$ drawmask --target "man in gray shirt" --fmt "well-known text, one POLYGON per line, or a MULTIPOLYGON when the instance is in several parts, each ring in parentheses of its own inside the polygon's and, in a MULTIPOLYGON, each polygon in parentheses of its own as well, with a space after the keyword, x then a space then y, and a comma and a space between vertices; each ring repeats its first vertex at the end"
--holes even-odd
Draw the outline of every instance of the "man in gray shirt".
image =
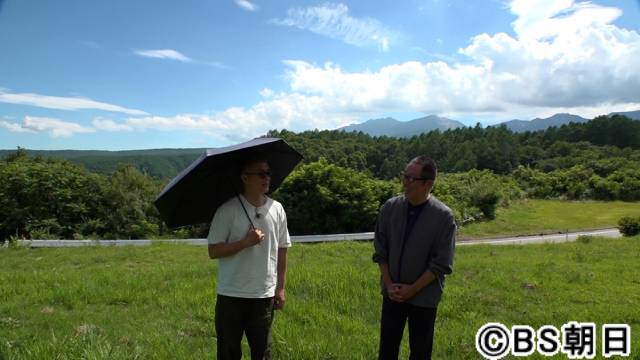
POLYGON ((398 359, 399 348, 407 320, 409 325, 410 359, 431 359, 434 328, 437 309, 444 287, 445 275, 452 272, 456 227, 452 210, 430 194, 437 176, 437 167, 435 161, 426 156, 419 156, 409 162, 402 175, 404 194, 390 199, 380 209, 375 231, 373 260, 379 264, 383 299, 380 337, 379 360, 398 359))

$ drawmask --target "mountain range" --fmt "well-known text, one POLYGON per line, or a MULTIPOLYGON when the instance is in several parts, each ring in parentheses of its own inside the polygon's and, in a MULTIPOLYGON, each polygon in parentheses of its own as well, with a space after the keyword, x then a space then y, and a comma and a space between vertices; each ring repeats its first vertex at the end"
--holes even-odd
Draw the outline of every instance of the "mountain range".
POLYGON ((466 126, 458 121, 434 115, 420 118, 409 121, 400 121, 389 117, 369 120, 359 124, 355 124, 337 129, 349 132, 355 132, 359 131, 374 136, 407 137, 437 129, 442 131, 466 126))
MULTIPOLYGON (((400 121, 389 117, 369 120, 362 123, 349 125, 338 129, 349 132, 358 131, 374 136, 408 137, 435 130, 443 131, 467 126, 458 121, 434 115, 424 117, 408 121, 400 121)), ((558 127, 572 122, 577 123, 583 123, 591 120, 577 115, 565 113, 559 113, 547 118, 537 118, 530 120, 520 120, 516 119, 493 125, 491 126, 499 126, 503 125, 515 132, 521 132, 543 130, 549 127, 554 126, 558 127)), ((640 120, 640 110, 636 111, 624 112, 613 112, 608 115, 623 115, 635 120, 640 120)))
POLYGON ((516 119, 500 123, 492 126, 499 126, 504 125, 511 130, 515 132, 520 132, 544 130, 549 127, 555 126, 559 126, 573 122, 576 123, 583 123, 590 120, 577 115, 565 113, 559 113, 547 118, 537 118, 530 120, 520 120, 516 119))

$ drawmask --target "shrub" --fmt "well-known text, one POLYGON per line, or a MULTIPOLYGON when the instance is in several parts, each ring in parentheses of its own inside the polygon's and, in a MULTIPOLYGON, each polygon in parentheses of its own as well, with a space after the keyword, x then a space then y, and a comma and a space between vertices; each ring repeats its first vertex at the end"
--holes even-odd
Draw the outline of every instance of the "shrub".
POLYGON ((287 214, 289 231, 295 235, 344 233, 373 231, 376 218, 381 202, 389 197, 394 193, 395 185, 382 181, 376 180, 364 173, 330 164, 322 157, 320 160, 300 167, 290 174, 273 196, 284 204, 287 214))
POLYGON ((621 233, 625 236, 634 236, 640 233, 640 217, 622 217, 618 222, 618 228, 621 233))

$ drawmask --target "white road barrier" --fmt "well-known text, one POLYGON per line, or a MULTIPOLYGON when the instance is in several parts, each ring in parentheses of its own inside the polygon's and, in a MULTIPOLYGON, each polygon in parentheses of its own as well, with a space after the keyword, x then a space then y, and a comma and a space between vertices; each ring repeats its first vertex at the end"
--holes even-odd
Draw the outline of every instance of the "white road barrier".
MULTIPOLYGON (((55 247, 111 246, 148 246, 154 244, 170 243, 171 244, 206 245, 208 239, 173 239, 171 240, 22 240, 18 241, 18 245, 34 248, 55 247)), ((522 244, 541 243, 552 243, 574 241, 580 236, 590 236, 621 237, 620 232, 614 228, 604 229, 554 234, 529 236, 520 236, 505 238, 470 240, 462 240, 457 242, 457 245, 489 244, 494 245, 522 244)), ((374 232, 367 232, 363 233, 339 234, 294 236, 290 236, 293 243, 314 243, 344 241, 365 240, 372 240, 374 236, 374 232)))

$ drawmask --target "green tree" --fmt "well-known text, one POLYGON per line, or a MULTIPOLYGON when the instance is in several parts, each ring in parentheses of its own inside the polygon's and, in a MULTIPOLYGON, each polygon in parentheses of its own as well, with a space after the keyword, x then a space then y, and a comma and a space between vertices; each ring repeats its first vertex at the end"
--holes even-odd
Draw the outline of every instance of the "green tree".
POLYGON ((161 189, 160 184, 147 175, 142 173, 132 165, 126 165, 119 168, 107 179, 103 190, 100 217, 104 223, 104 232, 106 237, 115 238, 131 238, 136 239, 157 236, 161 222, 158 211, 153 204, 153 201, 161 189))
POLYGON ((316 234, 349 233, 367 231, 372 231, 381 202, 385 200, 396 192, 398 186, 388 182, 378 181, 360 172, 330 164, 323 157, 319 161, 302 166, 290 174, 273 196, 283 203, 287 212, 289 229, 295 235, 316 234))
POLYGON ((55 159, 32 158, 19 150, 14 156, 10 156, 0 163, 0 238, 5 239, 11 235, 28 238, 35 234, 53 237, 73 238, 82 232, 81 224, 97 218, 97 210, 100 198, 101 177, 67 161, 55 159))

